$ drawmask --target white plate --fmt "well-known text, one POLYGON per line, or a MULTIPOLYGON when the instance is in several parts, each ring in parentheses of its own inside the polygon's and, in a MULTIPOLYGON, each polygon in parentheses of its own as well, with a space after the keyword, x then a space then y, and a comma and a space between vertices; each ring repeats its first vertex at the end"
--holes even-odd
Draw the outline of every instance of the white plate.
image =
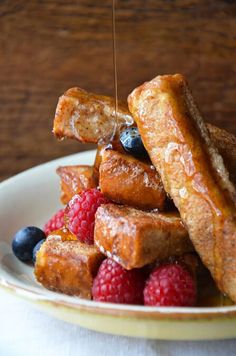
POLYGON ((51 292, 37 284, 34 278, 32 266, 22 263, 15 258, 11 251, 11 239, 15 232, 23 226, 32 225, 42 227, 44 223, 61 205, 59 201, 59 179, 54 170, 60 165, 77 164, 92 164, 95 156, 95 151, 89 151, 56 160, 39 166, 24 172, 0 184, 0 284, 4 289, 13 293, 17 296, 25 298, 59 318, 98 331, 129 336, 177 340, 212 339, 232 338, 236 336, 236 306, 207 308, 167 308, 134 306, 100 303, 67 296, 62 294, 51 292))

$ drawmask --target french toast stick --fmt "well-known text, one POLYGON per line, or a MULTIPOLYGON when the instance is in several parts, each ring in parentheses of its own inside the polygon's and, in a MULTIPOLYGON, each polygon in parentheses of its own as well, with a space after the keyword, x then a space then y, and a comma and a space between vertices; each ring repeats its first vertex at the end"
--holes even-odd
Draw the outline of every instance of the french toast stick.
MULTIPOLYGON (((61 138, 70 138, 79 140, 80 142, 89 143, 107 142, 121 130, 131 125, 135 125, 133 118, 128 108, 126 103, 119 102, 117 114, 117 125, 116 123, 114 99, 110 97, 93 94, 79 88, 71 88, 64 93, 59 99, 56 110, 54 121, 53 131, 56 137, 61 138)), ((236 183, 236 137, 228 132, 213 125, 207 124, 210 134, 212 140, 217 147, 220 153, 223 157, 226 165, 230 173, 230 178, 236 183)))
POLYGON ((98 143, 100 141, 109 142, 124 126, 126 127, 133 124, 134 121, 128 110, 126 103, 120 102, 118 104, 119 110, 115 114, 115 102, 113 98, 89 93, 82 89, 78 88, 71 88, 64 93, 59 99, 56 110, 53 131, 54 135, 59 138, 74 138, 82 142, 98 143))
POLYGON ((60 197, 62 204, 67 204, 74 195, 80 193, 84 190, 94 188, 98 186, 98 180, 94 175, 94 171, 92 166, 84 165, 75 165, 73 166, 64 166, 58 167, 56 171, 60 178, 61 193, 60 197))
POLYGON ((71 234, 67 229, 63 228, 62 229, 55 231, 50 234, 42 245, 36 256, 35 273, 37 281, 47 288, 51 290, 64 293, 70 295, 78 296, 87 299, 91 299, 91 292, 93 279, 96 274, 100 264, 104 257, 93 245, 89 245, 79 242, 75 235, 71 234))
POLYGON ((134 208, 112 204, 107 204, 99 207, 96 213, 95 224, 94 241, 101 252, 112 258, 122 265, 126 269, 138 268, 151 263, 158 259, 164 259, 174 255, 177 256, 185 253, 194 251, 194 249, 187 232, 178 214, 170 213, 145 212, 134 208))
POLYGON ((148 210, 157 208, 163 210, 165 204, 166 196, 160 177, 155 168, 150 164, 139 160, 130 155, 118 152, 108 149, 107 150, 103 150, 101 163, 99 170, 99 185, 102 193, 111 200, 117 203, 132 206, 141 209, 148 210))
POLYGON ((180 213, 182 219, 187 228, 191 239, 204 264, 210 271, 220 290, 229 296, 236 303, 236 209, 235 205, 236 195, 235 188, 229 179, 229 175, 226 169, 222 158, 211 141, 208 130, 193 99, 185 79, 181 74, 173 75, 159 76, 135 89, 128 98, 129 108, 138 126, 144 144, 154 165, 160 174, 165 190, 173 200, 180 213))

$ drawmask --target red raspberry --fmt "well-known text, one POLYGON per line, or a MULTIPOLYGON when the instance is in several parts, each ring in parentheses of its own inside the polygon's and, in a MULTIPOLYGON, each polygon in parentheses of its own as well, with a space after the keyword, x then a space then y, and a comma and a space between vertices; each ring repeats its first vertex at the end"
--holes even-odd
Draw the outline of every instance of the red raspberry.
POLYGON ((60 209, 57 213, 53 215, 49 221, 45 224, 44 229, 43 229, 47 237, 51 232, 56 230, 59 229, 65 225, 64 220, 65 209, 60 209))
POLYGON ((179 264, 167 264, 158 267, 151 273, 146 283, 144 290, 144 304, 150 306, 193 306, 196 302, 196 285, 195 281, 189 272, 185 269, 179 264))
POLYGON ((141 270, 136 269, 130 270, 126 270, 121 266, 117 263, 111 259, 105 259, 102 263, 94 280, 93 285, 92 291, 93 299, 97 301, 116 303, 131 304, 143 304, 143 291, 145 279, 143 274, 141 270))
POLYGON ((76 235, 80 241, 89 244, 93 244, 94 240, 94 234, 95 214, 97 210, 100 205, 105 204, 109 202, 99 190, 94 188, 95 189, 90 189, 83 192, 79 195, 74 195, 68 204, 66 210, 66 225, 70 231, 76 235))

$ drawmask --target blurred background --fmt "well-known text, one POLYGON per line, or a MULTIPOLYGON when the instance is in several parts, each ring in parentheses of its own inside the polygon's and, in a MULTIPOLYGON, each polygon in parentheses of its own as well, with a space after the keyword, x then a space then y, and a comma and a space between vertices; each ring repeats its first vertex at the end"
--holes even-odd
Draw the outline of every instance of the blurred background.
MULTIPOLYGON (((0 181, 32 166, 61 156, 92 148, 88 145, 82 145, 74 141, 58 142, 51 133, 54 114, 58 98, 65 90, 73 86, 79 86, 89 91, 110 95, 114 94, 113 77, 112 44, 112 0, 70 0, 66 1, 56 0, 43 1, 1 0, 0 5, 0 81, 1 85, 0 106, 0 181)), ((119 98, 124 99, 135 86, 159 74, 180 72, 186 75, 190 84, 194 95, 206 120, 231 131, 236 134, 236 0, 200 0, 196 1, 178 0, 116 0, 118 91, 119 98)))

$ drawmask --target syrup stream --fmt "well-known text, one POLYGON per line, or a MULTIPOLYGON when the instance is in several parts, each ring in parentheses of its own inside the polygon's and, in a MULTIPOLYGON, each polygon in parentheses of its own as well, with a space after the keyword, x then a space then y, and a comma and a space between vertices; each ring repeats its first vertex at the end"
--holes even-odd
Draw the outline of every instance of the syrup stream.
POLYGON ((117 68, 116 41, 116 28, 115 9, 115 0, 112 0, 112 34, 113 52, 113 70, 114 84, 114 88, 115 106, 115 114, 116 122, 113 133, 112 138, 113 139, 115 135, 117 126, 117 120, 118 102, 118 93, 117 74, 117 68))

